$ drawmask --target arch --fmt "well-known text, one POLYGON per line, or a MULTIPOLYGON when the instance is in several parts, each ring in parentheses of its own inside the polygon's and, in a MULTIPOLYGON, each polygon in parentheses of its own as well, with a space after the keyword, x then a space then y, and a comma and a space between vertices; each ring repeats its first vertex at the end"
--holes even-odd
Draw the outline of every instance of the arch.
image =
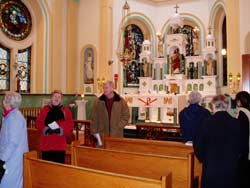
MULTIPOLYGON (((13 64, 15 60, 15 57, 19 50, 29 48, 27 47, 32 47, 32 51, 31 64, 32 68, 31 77, 32 82, 31 83, 31 92, 37 92, 36 89, 37 86, 43 87, 40 92, 47 92, 48 78, 47 67, 48 63, 49 41, 48 37, 49 33, 49 21, 48 17, 49 13, 46 2, 42 0, 28 1, 30 0, 24 0, 22 1, 28 9, 31 15, 32 21, 32 30, 28 37, 20 41, 17 41, 10 39, 1 32, 0 33, 0 42, 5 46, 11 49, 11 64, 13 64), (38 73, 37 69, 43 70, 38 73)), ((15 80, 15 71, 12 71, 11 76, 11 81, 12 85, 17 85, 14 84, 15 80)), ((11 86, 11 90, 15 89, 11 86)))
MULTIPOLYGON (((224 20, 226 17, 226 10, 224 2, 221 0, 217 0, 212 6, 209 18, 209 24, 212 29, 212 32, 215 38, 217 39, 216 42, 215 46, 218 52, 221 52, 221 51, 223 47, 222 45, 223 39, 222 29, 224 20)), ((218 86, 223 86, 223 76, 220 76, 223 75, 223 55, 222 57, 221 53, 218 53, 217 60, 217 66, 216 64, 217 70, 217 75, 220 75, 218 80, 218 86)))
MULTIPOLYGON (((154 36, 156 36, 156 31, 154 26, 150 19, 145 15, 141 13, 137 12, 131 12, 133 13, 129 13, 125 19, 121 21, 119 28, 124 28, 128 25, 133 24, 137 25, 141 30, 144 36, 144 40, 147 39, 150 41, 151 41, 152 48, 152 54, 155 54, 155 40, 154 36)), ((118 36, 119 37, 118 44, 118 48, 116 49, 123 49, 122 43, 123 39, 123 30, 120 30, 118 36)))
MULTIPOLYGON (((206 29, 204 25, 200 19, 196 16, 192 14, 188 13, 181 13, 180 15, 183 17, 184 21, 184 25, 189 25, 193 27, 197 26, 200 32, 199 39, 200 50, 202 49, 204 45, 203 44, 205 40, 206 33, 206 29)), ((170 17, 165 23, 160 33, 167 34, 170 28, 169 25, 170 17)), ((166 36, 165 39, 166 41, 166 36)), ((166 48, 165 49, 166 51, 166 48)))
POLYGON ((249 31, 245 38, 244 43, 244 48, 245 54, 250 54, 250 31, 249 31))

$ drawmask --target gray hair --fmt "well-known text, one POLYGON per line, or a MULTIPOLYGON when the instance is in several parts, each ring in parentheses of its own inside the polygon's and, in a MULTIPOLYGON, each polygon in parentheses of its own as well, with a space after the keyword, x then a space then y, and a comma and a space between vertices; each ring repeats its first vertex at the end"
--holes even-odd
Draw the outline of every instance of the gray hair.
POLYGON ((114 89, 114 82, 110 80, 109 80, 105 82, 104 85, 107 84, 112 88, 114 89))
POLYGON ((20 94, 16 92, 6 92, 5 95, 5 102, 11 106, 12 108, 16 108, 20 106, 22 101, 22 98, 20 94))
POLYGON ((227 111, 228 109, 228 107, 229 103, 228 98, 223 95, 218 95, 214 97, 213 96, 212 102, 214 110, 215 111, 227 111))
POLYGON ((202 98, 201 94, 200 93, 196 91, 192 91, 189 95, 188 103, 189 102, 191 104, 195 104, 200 102, 202 98))

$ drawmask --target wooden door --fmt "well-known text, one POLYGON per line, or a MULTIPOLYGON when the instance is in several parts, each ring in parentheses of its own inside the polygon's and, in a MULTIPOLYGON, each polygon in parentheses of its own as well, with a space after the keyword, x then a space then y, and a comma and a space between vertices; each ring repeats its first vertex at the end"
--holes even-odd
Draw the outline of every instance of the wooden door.
POLYGON ((242 56, 242 82, 243 90, 246 91, 250 92, 250 54, 245 54, 243 55, 242 56))

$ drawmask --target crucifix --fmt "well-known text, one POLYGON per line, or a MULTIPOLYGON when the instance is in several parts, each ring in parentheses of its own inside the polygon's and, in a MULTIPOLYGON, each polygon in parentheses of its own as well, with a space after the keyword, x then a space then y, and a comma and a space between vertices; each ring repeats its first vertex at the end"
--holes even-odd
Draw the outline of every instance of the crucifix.
POLYGON ((178 13, 178 9, 179 7, 176 3, 176 6, 174 8, 177 10, 174 12, 178 13))

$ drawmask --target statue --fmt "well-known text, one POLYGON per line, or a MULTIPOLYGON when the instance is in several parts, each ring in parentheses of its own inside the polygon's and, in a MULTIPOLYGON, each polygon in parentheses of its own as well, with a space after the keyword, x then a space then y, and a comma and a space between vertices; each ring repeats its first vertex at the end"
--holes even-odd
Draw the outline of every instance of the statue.
POLYGON ((173 74, 177 74, 180 73, 180 55, 179 50, 178 48, 174 50, 174 53, 172 57, 171 56, 172 64, 172 72, 173 74))
POLYGON ((86 67, 86 71, 85 74, 86 72, 87 82, 93 82, 93 73, 92 64, 93 58, 91 53, 89 51, 88 55, 86 63, 85 61, 86 67))
POLYGON ((164 40, 163 42, 163 36, 161 34, 157 34, 158 40, 158 57, 163 57, 163 44, 164 40))
POLYGON ((206 75, 210 75, 208 76, 214 75, 214 59, 213 61, 212 57, 209 57, 207 61, 206 68, 206 75))

